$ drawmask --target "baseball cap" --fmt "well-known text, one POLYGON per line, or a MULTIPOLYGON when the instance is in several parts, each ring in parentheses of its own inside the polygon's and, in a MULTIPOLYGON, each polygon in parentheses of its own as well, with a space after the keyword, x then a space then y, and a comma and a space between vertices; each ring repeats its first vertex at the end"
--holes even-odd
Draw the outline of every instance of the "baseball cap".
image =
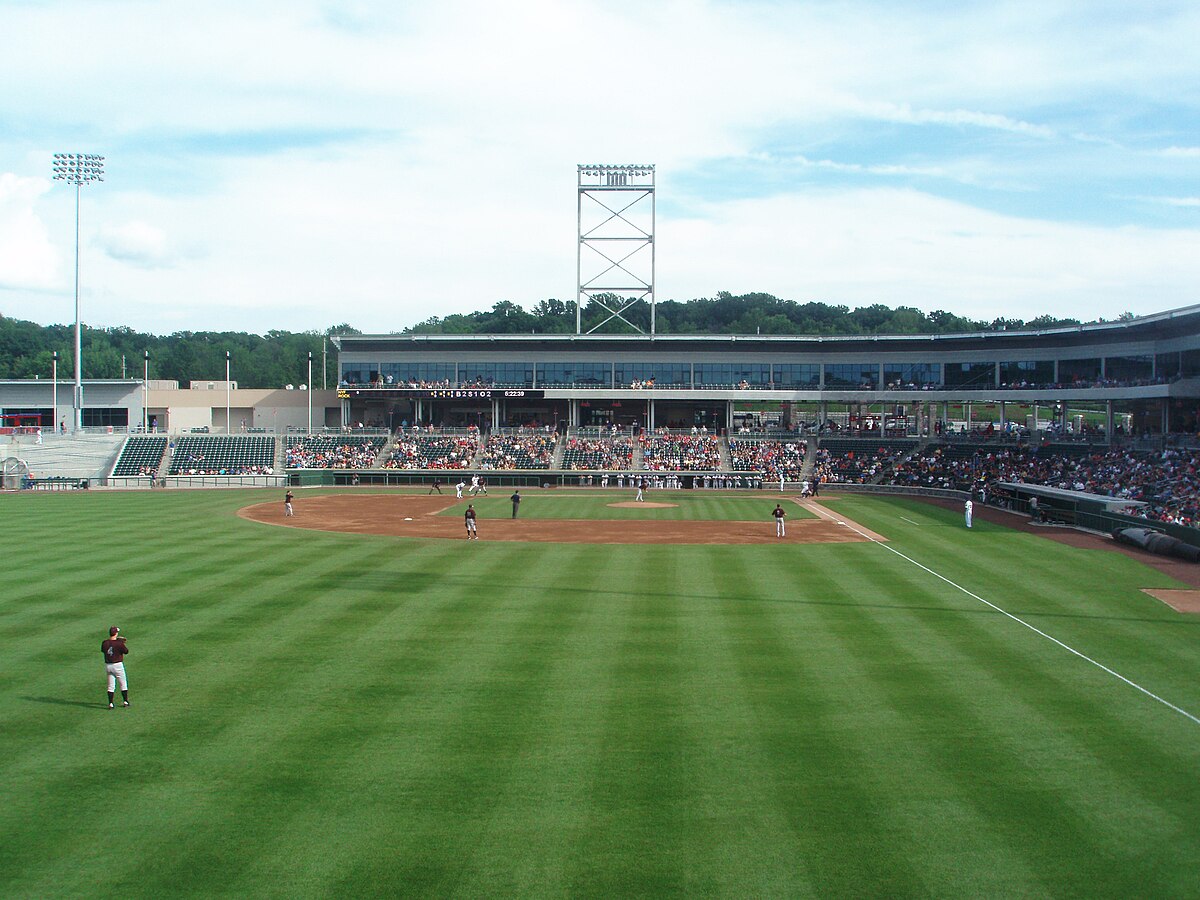
POLYGON ((116 626, 112 626, 109 630, 110 636, 114 636, 118 633, 120 629, 116 626))

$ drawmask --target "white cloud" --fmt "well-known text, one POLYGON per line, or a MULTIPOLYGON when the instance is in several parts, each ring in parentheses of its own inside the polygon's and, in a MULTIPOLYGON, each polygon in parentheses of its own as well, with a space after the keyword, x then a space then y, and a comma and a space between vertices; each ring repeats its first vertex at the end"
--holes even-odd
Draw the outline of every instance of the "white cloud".
MULTIPOLYGON (((907 302, 921 294, 950 310, 994 317, 1016 304, 1075 303, 1067 283, 1102 285, 1114 308, 1149 311, 1194 299, 1191 263, 1168 264, 1187 229, 1068 228, 1038 218, 1074 218, 1077 209, 1043 200, 1062 166, 1119 174, 1122 154, 1141 155, 1141 166, 1179 170, 1196 157, 1184 127, 1135 142, 1091 113, 1098 106, 1135 114, 1172 101, 1197 80, 1193 59, 1200 13, 1186 3, 1102 18, 1064 0, 944 5, 605 0, 399 4, 221 0, 188 8, 137 0, 52 2, 6 6, 0 40, 0 79, 22 88, 0 93, 0 171, 37 189, 0 205, 0 299, 9 314, 47 318, 39 290, 69 290, 73 207, 41 177, 51 151, 76 148, 108 153, 108 180, 84 194, 82 286, 91 322, 159 330, 219 328, 320 328, 339 320, 386 332, 426 317, 575 293, 576 162, 651 162, 659 164, 659 296, 682 299, 740 287, 833 302, 907 302), (1005 218, 922 194, 835 188, 857 173, 889 186, 917 177, 927 190, 969 190, 982 201, 1030 196, 1029 212, 1005 218), (763 158, 782 163, 747 179, 722 174, 763 158), (1165 143, 1172 165, 1121 148, 1165 143), (1105 259, 1087 259, 1084 246, 1104 246, 1105 259), (967 149, 943 153, 947 134, 967 149)), ((1138 191, 1161 197, 1159 216, 1187 216, 1189 186, 1141 181, 1138 191)), ((1089 199, 1128 192, 1090 190, 1089 199)))
POLYGON ((114 226, 105 226, 100 229, 95 242, 112 258, 143 268, 157 268, 170 265, 172 261, 167 245, 166 236, 160 229, 141 221, 134 221, 114 226))
POLYGON ((49 238, 46 228, 35 213, 35 205, 39 197, 49 189, 48 179, 32 177, 21 177, 11 173, 0 173, 0 289, 37 291, 45 291, 58 286, 58 269, 60 258, 49 238))

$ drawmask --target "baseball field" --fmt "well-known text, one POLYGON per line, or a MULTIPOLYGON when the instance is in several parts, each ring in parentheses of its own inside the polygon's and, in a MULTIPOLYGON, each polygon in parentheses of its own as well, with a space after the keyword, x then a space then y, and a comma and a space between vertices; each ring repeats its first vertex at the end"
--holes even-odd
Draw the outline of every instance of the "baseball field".
POLYGON ((505 490, 476 500, 481 541, 463 541, 462 500, 398 493, 297 491, 295 521, 282 519, 282 491, 100 492, 1 496, 0 674, 9 694, 0 711, 0 897, 339 896, 1200 896, 1200 616, 1175 611, 1143 590, 1189 587, 1126 553, 1076 547, 980 517, 968 532, 958 511, 912 500, 829 496, 815 509, 788 502, 788 538, 776 540, 770 511, 782 496, 653 491, 647 499, 672 506, 613 507, 629 494, 525 490, 517 523, 505 490), (129 639, 130 709, 106 708, 100 643, 114 623, 129 639), (587 533, 623 527, 629 542, 589 542, 587 533), (804 540, 818 526, 857 535, 838 541, 804 540), (336 512, 362 528, 304 524, 336 512))

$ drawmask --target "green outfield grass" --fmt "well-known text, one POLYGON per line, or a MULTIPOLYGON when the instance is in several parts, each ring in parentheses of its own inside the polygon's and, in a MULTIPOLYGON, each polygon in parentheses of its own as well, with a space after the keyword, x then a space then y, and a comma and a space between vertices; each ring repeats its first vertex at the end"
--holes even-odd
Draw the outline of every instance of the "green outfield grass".
POLYGON ((963 587, 1195 716, 1200 713, 1200 617, 1181 616, 1139 590, 1178 584, 1118 553, 1079 550, 984 523, 967 532, 958 513, 906 500, 822 497, 835 510, 892 539, 888 545, 603 546, 442 541, 328 534, 258 524, 235 517, 237 506, 278 498, 281 492, 168 491, 0 496, 5 587, 0 595, 1 675, 10 691, 0 711, 0 897, 673 895, 784 896, 1196 896, 1200 858, 1200 725, 962 591, 963 587), (132 709, 104 709, 100 641, 114 622, 129 635, 132 709))
MULTIPOLYGON (((634 502, 636 490, 623 491, 616 489, 590 492, 569 490, 563 491, 521 488, 520 518, 584 520, 588 519, 722 521, 771 521, 774 505, 785 500, 789 519, 817 518, 814 514, 786 498, 793 496, 759 491, 740 493, 728 493, 712 491, 654 490, 645 492, 646 503, 675 504, 670 507, 639 506, 635 507, 614 507, 610 504, 634 502)), ((481 518, 510 518, 512 509, 511 489, 468 498, 440 513, 447 516, 461 516, 466 502, 472 502, 481 518)))

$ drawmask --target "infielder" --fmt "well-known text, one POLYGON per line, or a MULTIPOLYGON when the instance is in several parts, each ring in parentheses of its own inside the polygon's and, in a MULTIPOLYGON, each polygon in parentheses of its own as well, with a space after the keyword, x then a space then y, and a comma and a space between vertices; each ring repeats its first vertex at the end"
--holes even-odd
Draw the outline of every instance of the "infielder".
POLYGON ((466 531, 466 539, 469 540, 473 539, 478 540, 477 527, 476 520, 477 516, 472 504, 469 504, 464 514, 466 531))
POLYGON ((972 528, 973 512, 973 501, 969 499, 965 503, 964 508, 965 524, 968 529, 972 528))
POLYGON ((786 516, 786 511, 782 508, 781 504, 777 504, 772 514, 776 524, 776 535, 778 539, 786 536, 785 520, 786 516))
POLYGON ((107 692, 108 708, 113 710, 115 689, 119 685, 123 700, 123 707, 129 707, 127 678, 123 663, 123 657, 130 652, 126 645, 126 639, 119 636, 120 627, 112 626, 109 630, 109 638, 103 641, 101 647, 105 662, 105 668, 107 676, 107 692))
POLYGON ((638 481, 637 486, 636 502, 644 502, 644 492, 647 486, 646 481, 642 479, 638 481))
POLYGON ((480 478, 477 474, 472 476, 471 481, 471 485, 469 489, 469 494, 474 495, 480 490, 480 478))
POLYGON ((463 491, 466 486, 464 481, 460 480, 456 485, 456 499, 463 499, 463 491))
POLYGON ((288 490, 285 495, 285 517, 294 517, 293 502, 294 497, 292 491, 288 490))

